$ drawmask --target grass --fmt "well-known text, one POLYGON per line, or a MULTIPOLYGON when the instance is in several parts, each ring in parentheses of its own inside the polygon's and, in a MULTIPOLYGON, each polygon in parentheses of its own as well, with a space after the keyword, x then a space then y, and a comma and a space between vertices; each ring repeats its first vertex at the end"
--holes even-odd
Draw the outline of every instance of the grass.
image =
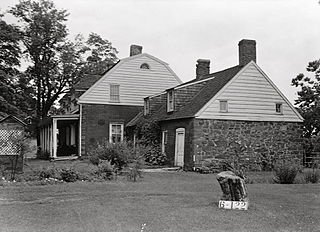
MULTIPOLYGON (((40 186, 29 186, 22 183, 14 184, 0 188, 0 231, 139 231, 292 231, 320 231, 319 213, 320 203, 320 184, 302 184, 290 185, 268 184, 248 184, 248 190, 250 203, 248 211, 239 211, 218 209, 217 203, 221 195, 221 191, 214 174, 203 175, 189 172, 172 172, 168 173, 144 173, 142 179, 135 183, 120 178, 116 181, 102 182, 81 182, 65 184, 40 186)), ((85 168, 86 162, 79 162, 77 168, 85 168)), ((55 165, 66 165, 56 161, 55 165)))

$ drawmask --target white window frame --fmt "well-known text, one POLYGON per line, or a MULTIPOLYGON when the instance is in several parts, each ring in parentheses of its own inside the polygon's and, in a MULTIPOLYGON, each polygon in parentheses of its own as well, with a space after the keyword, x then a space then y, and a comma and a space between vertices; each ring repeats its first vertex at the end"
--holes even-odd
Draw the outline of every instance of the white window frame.
POLYGON ((283 114, 283 103, 279 102, 277 103, 275 103, 275 110, 276 114, 283 114), (277 106, 279 105, 280 106, 279 110, 280 108, 280 112, 277 111, 278 107, 277 106))
POLYGON ((109 126, 109 142, 112 143, 113 143, 112 138, 113 133, 112 132, 112 126, 120 126, 121 130, 121 139, 120 143, 121 142, 123 141, 124 133, 124 124, 122 123, 110 123, 109 126))
POLYGON ((145 98, 144 101, 144 115, 146 115, 150 113, 150 99, 149 98, 145 98))
POLYGON ((162 139, 161 148, 162 154, 165 154, 165 149, 168 139, 168 132, 169 131, 166 130, 162 131, 162 139))
POLYGON ((110 102, 120 102, 120 85, 118 84, 110 84, 110 102))
POLYGON ((174 109, 174 92, 173 90, 169 90, 167 93, 167 112, 172 112, 174 109))
POLYGON ((228 112, 228 100, 222 99, 223 100, 219 100, 219 112, 228 112), (224 106, 226 106, 225 109, 222 109, 222 105, 223 103, 227 104, 224 106))

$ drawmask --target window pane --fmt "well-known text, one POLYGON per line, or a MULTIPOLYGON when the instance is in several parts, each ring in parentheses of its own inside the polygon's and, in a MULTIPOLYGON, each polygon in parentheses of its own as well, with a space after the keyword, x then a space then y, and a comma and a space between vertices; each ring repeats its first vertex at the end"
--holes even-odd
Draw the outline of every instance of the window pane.
POLYGON ((276 106, 276 112, 278 113, 282 113, 282 104, 281 103, 277 103, 276 106))
POLYGON ((118 101, 120 100, 119 95, 119 85, 111 84, 110 87, 110 101, 118 101))
POLYGON ((227 101, 220 101, 220 111, 227 111, 227 101))

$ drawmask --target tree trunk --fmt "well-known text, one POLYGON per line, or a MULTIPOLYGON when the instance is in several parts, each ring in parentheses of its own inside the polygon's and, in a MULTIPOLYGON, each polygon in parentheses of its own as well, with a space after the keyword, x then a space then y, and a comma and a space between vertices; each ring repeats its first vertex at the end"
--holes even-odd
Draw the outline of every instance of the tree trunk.
POLYGON ((223 193, 221 200, 230 201, 247 201, 247 192, 245 184, 243 179, 232 172, 230 171, 224 171, 226 172, 222 172, 217 175, 217 179, 221 187, 221 189, 223 193))

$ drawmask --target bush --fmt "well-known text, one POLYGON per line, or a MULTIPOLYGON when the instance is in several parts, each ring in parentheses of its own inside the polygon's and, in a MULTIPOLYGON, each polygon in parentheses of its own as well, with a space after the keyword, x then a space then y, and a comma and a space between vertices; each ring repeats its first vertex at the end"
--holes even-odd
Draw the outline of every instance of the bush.
POLYGON ((298 173, 301 169, 300 165, 295 162, 291 160, 285 160, 277 162, 276 163, 274 167, 274 181, 275 183, 284 184, 293 184, 294 181, 298 173))
POLYGON ((61 179, 62 180, 66 182, 74 182, 80 179, 79 177, 79 173, 73 169, 71 168, 69 169, 61 169, 60 173, 61 179))
POLYGON ((37 176, 38 176, 40 180, 50 178, 56 178, 57 170, 54 168, 46 168, 48 169, 43 169, 39 171, 38 170, 37 176))
POLYGON ((50 152, 44 151, 42 151, 40 147, 39 147, 37 151, 36 157, 39 159, 45 160, 49 160, 50 158, 50 152))
POLYGON ((90 160, 93 164, 97 165, 99 160, 105 160, 110 161, 110 165, 115 165, 116 168, 120 170, 127 164, 129 159, 132 154, 132 146, 127 142, 126 141, 119 143, 111 144, 106 139, 103 143, 98 143, 96 147, 90 150, 89 155, 90 156, 90 160))
POLYGON ((166 154, 162 153, 160 146, 159 146, 153 145, 155 146, 146 146, 145 148, 146 150, 145 154, 141 154, 145 157, 145 162, 152 165, 163 165, 167 162, 167 158, 166 154))
POLYGON ((129 172, 127 176, 128 180, 130 180, 136 182, 137 177, 138 177, 142 178, 142 174, 140 168, 141 170, 141 162, 140 164, 139 160, 134 161, 136 162, 131 163, 129 168, 129 172))
POLYGON ((100 162, 100 160, 98 156, 90 156, 89 159, 92 164, 98 166, 100 162))
POLYGON ((114 166, 111 165, 109 161, 101 161, 98 166, 98 170, 95 171, 94 174, 101 178, 105 180, 109 180, 113 178, 112 177, 114 172, 114 166))
POLYGON ((312 169, 314 170, 309 170, 305 172, 304 173, 304 178, 306 183, 318 183, 320 179, 320 170, 318 169, 312 169))

